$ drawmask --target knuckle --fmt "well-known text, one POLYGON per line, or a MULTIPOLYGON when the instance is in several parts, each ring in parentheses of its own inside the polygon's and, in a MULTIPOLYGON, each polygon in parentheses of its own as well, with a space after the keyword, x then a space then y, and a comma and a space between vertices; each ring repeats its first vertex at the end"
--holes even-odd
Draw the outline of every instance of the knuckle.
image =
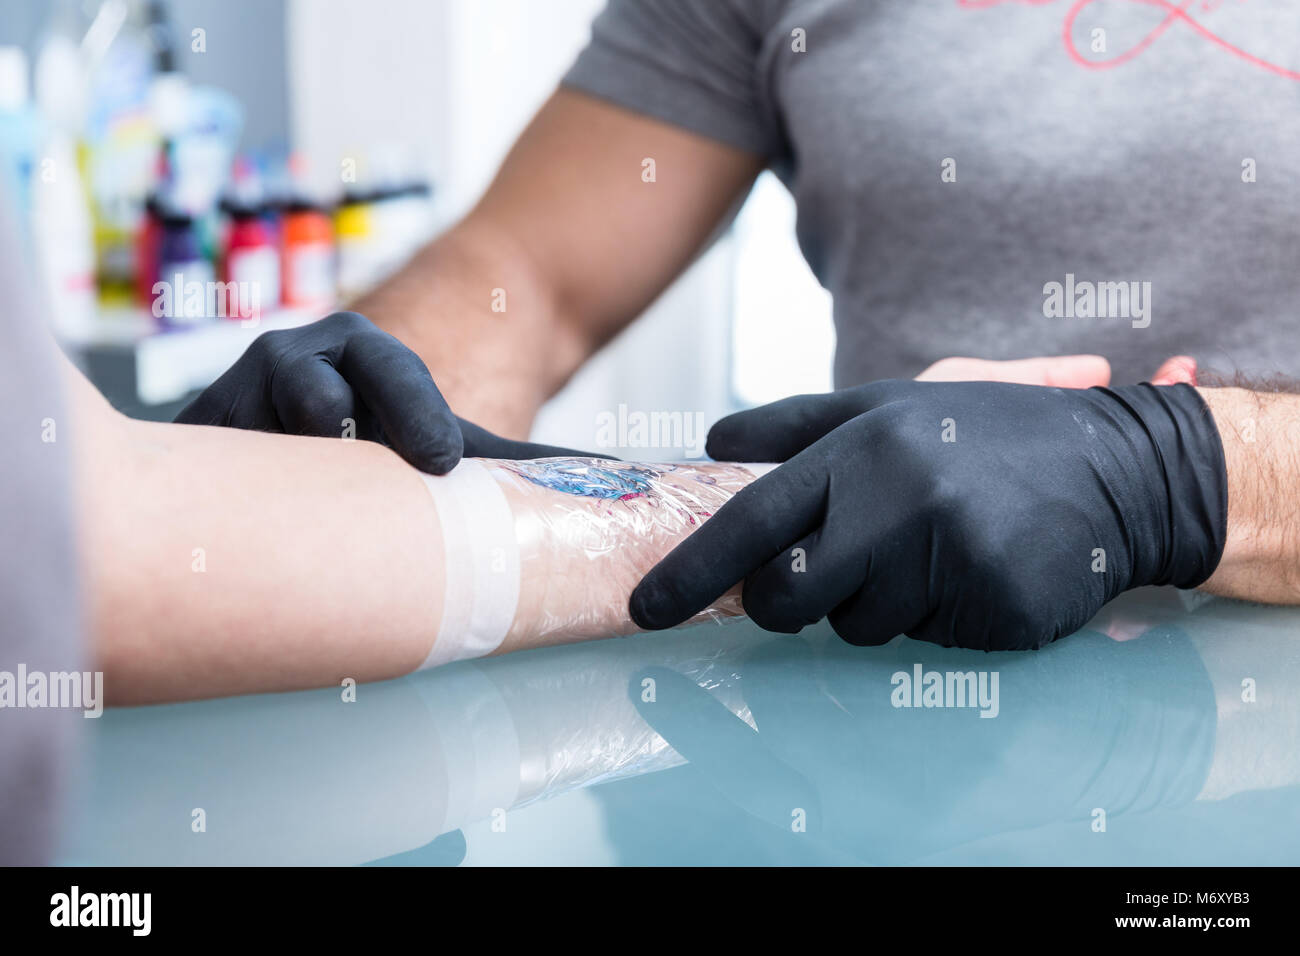
POLYGON ((300 389, 293 392, 290 399, 300 424, 334 427, 352 412, 351 392, 346 383, 339 379, 334 381, 328 381, 309 389, 300 389))
POLYGON ((248 349, 248 354, 258 358, 272 358, 279 355, 284 349, 287 330, 275 330, 263 333, 253 340, 248 349))
POLYGON ((328 324, 332 329, 336 329, 346 335, 352 335, 374 328, 370 322, 359 313, 350 311, 342 311, 333 313, 321 321, 322 325, 328 324))
POLYGON ((834 633, 844 642, 850 645, 859 647, 871 645, 874 641, 874 636, 865 623, 858 616, 840 611, 832 611, 828 616, 828 621, 834 633))
POLYGON ((971 490, 943 472, 931 472, 926 474, 919 489, 918 508, 926 526, 943 531, 951 559, 967 564, 976 563, 989 548, 990 542, 983 537, 983 522, 980 516, 980 505, 973 499, 971 490))

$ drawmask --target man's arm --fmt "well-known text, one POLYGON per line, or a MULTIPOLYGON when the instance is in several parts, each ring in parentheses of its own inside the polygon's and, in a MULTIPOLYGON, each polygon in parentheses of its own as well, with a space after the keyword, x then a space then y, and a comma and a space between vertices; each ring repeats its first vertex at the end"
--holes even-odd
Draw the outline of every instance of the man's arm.
MULTIPOLYGON (((1225 454, 1228 482, 1228 527, 1224 553, 1214 574, 1201 588, 1222 596, 1275 604, 1300 604, 1300 394, 1252 388, 1209 387, 1197 389, 1213 414, 1225 454)), ((919 380, 940 381, 988 380, 1085 387, 1108 384, 1109 372, 1104 360, 1096 356, 1072 356, 1060 358, 994 362, 958 358, 942 360, 918 376, 919 380)), ((1179 370, 1189 367, 1194 378, 1195 360, 1184 355, 1169 359, 1151 380, 1155 385, 1191 380, 1179 370)))
POLYGON ((1277 604, 1300 604, 1300 395, 1233 388, 1203 388, 1198 390, 1213 414, 1223 446, 1228 476, 1228 531, 1223 556, 1213 576, 1204 585, 1205 590, 1225 596, 1277 604))
POLYGON ((563 88, 552 96, 514 146, 485 196, 462 222, 424 249, 394 277, 353 306, 409 346, 425 361, 452 408, 460 415, 508 437, 524 437, 539 406, 565 383, 582 362, 644 310, 699 252, 763 167, 757 156, 563 88), (654 181, 643 179, 646 159, 654 161, 654 181))
MULTIPOLYGON (((1224 553, 1213 576, 1203 586, 1203 590, 1224 596, 1276 604, 1300 604, 1300 394, 1245 388, 1210 387, 1197 389, 1213 414, 1224 449, 1228 481, 1228 528, 1224 553)), ((920 381, 989 380, 1075 387, 1109 384, 1109 372, 1104 359, 1097 356, 1070 356, 1057 358, 994 362, 960 358, 940 360, 917 377, 920 381)), ((1188 368, 1195 374, 1195 359, 1178 355, 1166 362, 1151 380, 1155 385, 1191 380, 1179 371, 1188 368)))
MULTIPOLYGON (((765 629, 792 632, 823 617, 851 644, 882 644, 901 634, 935 643, 995 650, 1035 648, 1081 629, 1109 599, 1145 585, 1202 586, 1213 576, 1226 549, 1230 489, 1226 456, 1213 413, 1198 391, 1187 383, 1079 390, 1001 383, 881 381, 824 395, 798 396, 724 418, 711 428, 706 449, 713 458, 783 462, 735 496, 643 579, 630 598, 631 617, 644 629, 671 627, 742 579, 744 611, 765 629)), ((1294 478, 1281 465, 1266 487, 1273 496, 1293 488, 1294 478)), ((1252 572, 1261 551, 1248 544, 1229 560, 1252 572)), ((1239 594, 1264 597, 1259 582, 1235 581, 1239 594)))

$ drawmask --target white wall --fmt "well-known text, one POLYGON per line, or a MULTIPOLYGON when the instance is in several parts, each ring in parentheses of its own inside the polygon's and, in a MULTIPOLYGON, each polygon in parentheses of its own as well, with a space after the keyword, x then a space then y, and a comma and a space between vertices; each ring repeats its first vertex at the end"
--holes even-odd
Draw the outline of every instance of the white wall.
POLYGON ((736 220, 734 232, 735 252, 732 377, 737 401, 744 406, 766 403, 793 394, 820 392, 831 389, 835 341, 830 294, 820 286, 802 256, 795 236, 796 208, 792 196, 772 173, 762 174, 736 220))
POLYGON ((341 158, 357 155, 376 145, 397 142, 409 145, 420 158, 431 180, 443 183, 451 90, 446 55, 442 48, 449 34, 451 6, 446 3, 409 0, 290 0, 286 17, 291 145, 316 164, 315 172, 338 187, 341 158))

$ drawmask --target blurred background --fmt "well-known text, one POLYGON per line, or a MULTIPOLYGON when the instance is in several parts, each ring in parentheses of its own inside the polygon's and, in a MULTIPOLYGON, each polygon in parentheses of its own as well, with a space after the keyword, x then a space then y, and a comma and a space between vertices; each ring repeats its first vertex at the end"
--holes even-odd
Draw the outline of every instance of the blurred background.
MULTIPOLYGON (((309 322, 345 303, 399 267, 423 242, 455 221, 478 198, 514 139, 581 49, 603 0, 5 0, 0 28, 0 138, 13 160, 2 172, 18 195, 50 307, 50 324, 66 350, 116 406, 136 417, 167 419, 224 370, 264 330, 309 322)), ((580 446, 592 442, 596 415, 618 409, 702 413, 707 422, 738 407, 829 386, 834 339, 829 298, 809 272, 794 242, 794 206, 784 187, 764 173, 731 228, 634 326, 597 356, 543 411, 533 432, 539 440, 580 446)), ((638 458, 681 458, 680 449, 646 449, 638 458)))

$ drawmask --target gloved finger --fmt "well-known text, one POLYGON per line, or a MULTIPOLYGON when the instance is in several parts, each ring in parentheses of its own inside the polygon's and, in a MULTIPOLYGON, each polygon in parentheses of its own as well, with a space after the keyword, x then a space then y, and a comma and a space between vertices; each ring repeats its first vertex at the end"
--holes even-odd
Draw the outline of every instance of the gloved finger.
POLYGON ((252 343, 239 359, 183 409, 174 420, 178 423, 222 426, 269 431, 281 431, 284 427, 273 404, 271 384, 272 378, 286 352, 286 343, 296 330, 282 330, 263 333, 252 343))
POLYGON ((706 451, 715 461, 785 462, 844 423, 868 410, 885 397, 887 381, 818 395, 794 396, 765 405, 728 415, 714 423, 707 436, 706 451))
POLYGON ((913 629, 927 617, 923 584, 919 584, 909 591, 906 586, 894 587, 882 580, 867 582, 827 614, 827 619, 835 633, 847 643, 858 646, 880 646, 913 629))
POLYGON ((943 647, 961 647, 967 649, 990 651, 997 649, 1027 649, 1036 645, 1022 640, 1021 636, 1002 628, 994 635, 987 620, 975 618, 965 611, 966 603, 958 600, 956 612, 951 615, 937 614, 928 616, 925 620, 904 626, 901 632, 911 639, 943 647))
POLYGON ((278 365, 272 385, 271 400, 282 429, 291 434, 338 438, 344 434, 349 420, 355 423, 358 413, 357 399, 351 386, 325 358, 308 354, 300 359, 278 365))
POLYGON ((459 425, 422 360, 392 335, 370 327, 348 339, 339 360, 339 370, 383 429, 388 444, 411 465, 427 473, 444 474, 455 466, 462 456, 463 441, 459 425))
POLYGON ((908 587, 917 587, 904 570, 917 564, 900 550, 908 548, 907 538, 894 533, 897 514, 887 502, 869 503, 852 494, 830 498, 826 514, 819 527, 746 578, 741 599, 747 615, 765 630, 793 633, 828 616, 837 634, 856 643, 883 643, 901 631, 895 630, 883 636, 882 629, 907 626, 921 620, 925 613, 924 594, 908 597, 908 587))
POLYGON ((182 409, 173 421, 182 424, 229 426, 259 430, 277 430, 280 426, 263 379, 255 377, 250 380, 249 372, 241 359, 182 409))
POLYGON ((223 426, 228 424, 231 401, 225 390, 217 387, 218 383, 213 383, 184 407, 175 417, 174 422, 181 424, 223 426))
POLYGON ((470 422, 457 418, 464 441, 464 456, 470 457, 492 458, 510 460, 521 460, 558 457, 601 458, 608 460, 619 460, 607 455, 598 455, 556 446, 506 439, 470 422))
POLYGON ((652 630, 676 626, 710 605, 726 591, 809 532, 819 522, 824 512, 828 483, 824 454, 814 447, 743 488, 714 515, 659 562, 634 589, 629 602, 630 615, 640 628, 652 630))
POLYGON ((742 603, 747 616, 765 630, 786 633, 795 633, 826 616, 831 609, 846 599, 862 583, 865 566, 870 564, 853 545, 841 545, 837 540, 837 529, 832 518, 826 522, 750 574, 745 580, 742 593, 742 603))

